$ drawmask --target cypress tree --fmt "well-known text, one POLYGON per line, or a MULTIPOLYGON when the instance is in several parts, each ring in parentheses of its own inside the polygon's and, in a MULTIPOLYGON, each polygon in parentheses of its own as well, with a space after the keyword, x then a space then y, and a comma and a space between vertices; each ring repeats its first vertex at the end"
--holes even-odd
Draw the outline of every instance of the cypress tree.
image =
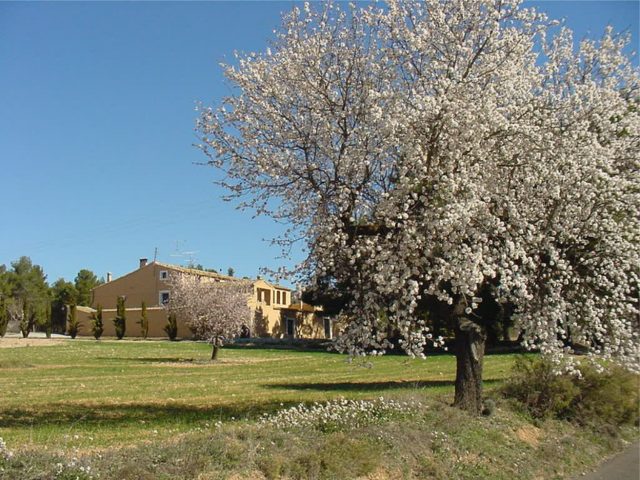
POLYGON ((92 313, 92 332, 96 341, 100 338, 104 331, 102 307, 99 303, 96 308, 96 312, 92 313))
POLYGON ((126 329, 126 319, 125 298, 121 296, 117 300, 117 307, 116 316, 114 320, 113 320, 115 328, 116 335, 118 339, 122 339, 124 337, 126 329))
POLYGON ((75 339, 79 331, 79 323, 77 318, 76 305, 72 304, 69 309, 68 332, 72 339, 75 339))
POLYGON ((141 317, 139 321, 137 323, 140 325, 142 334, 144 339, 146 339, 148 335, 149 325, 147 315, 146 303, 142 300, 141 307, 141 317))

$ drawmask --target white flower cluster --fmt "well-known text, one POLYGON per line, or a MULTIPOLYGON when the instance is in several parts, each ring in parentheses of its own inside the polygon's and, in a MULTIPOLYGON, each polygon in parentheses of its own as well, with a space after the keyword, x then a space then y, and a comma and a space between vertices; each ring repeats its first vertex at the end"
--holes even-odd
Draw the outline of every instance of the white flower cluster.
POLYGON ((9 450, 5 442, 1 436, 0 439, 0 457, 5 458, 3 459, 8 460, 12 458, 14 454, 11 450, 9 450))
POLYGON ((630 37, 607 30, 600 41, 583 40, 577 47, 567 28, 555 30, 545 15, 521 6, 520 0, 390 0, 387 8, 329 3, 317 8, 293 9, 268 53, 238 56, 236 66, 225 66, 226 76, 236 89, 220 109, 203 108, 197 127, 211 164, 225 170, 223 185, 246 206, 292 225, 280 244, 306 239, 308 257, 298 270, 299 279, 345 293, 343 313, 350 325, 337 346, 353 355, 385 351, 390 333, 402 337, 402 346, 410 355, 421 356, 431 339, 425 312, 442 311, 451 328, 466 322, 487 323, 475 298, 483 297, 513 310, 526 345, 562 357, 572 342, 591 347, 593 354, 639 368, 638 294, 640 255, 640 74, 624 51, 630 37))
POLYGON ((59 462, 55 464, 54 473, 56 477, 73 472, 77 475, 77 473, 84 474, 82 478, 94 479, 93 471, 90 465, 76 457, 72 457, 70 460, 65 463, 59 462))
POLYGON ((262 424, 276 427, 280 429, 311 428, 323 431, 346 430, 373 424, 381 423, 399 415, 411 415, 422 405, 418 402, 404 402, 380 397, 374 400, 358 400, 338 399, 323 403, 316 402, 311 405, 302 404, 280 411, 273 415, 265 414, 261 420, 262 424))

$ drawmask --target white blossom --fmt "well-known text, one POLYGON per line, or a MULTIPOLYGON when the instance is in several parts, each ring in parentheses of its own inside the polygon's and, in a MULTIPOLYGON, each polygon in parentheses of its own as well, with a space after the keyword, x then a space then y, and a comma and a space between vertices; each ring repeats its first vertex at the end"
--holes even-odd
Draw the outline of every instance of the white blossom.
POLYGON ((206 340, 215 347, 221 347, 226 341, 230 341, 239 335, 243 326, 250 325, 250 311, 248 303, 252 287, 250 282, 242 280, 220 282, 209 278, 191 274, 172 272, 168 281, 171 291, 168 309, 183 317, 196 338, 206 340))
POLYGON ((353 355, 385 351, 390 326, 402 336, 402 346, 410 355, 421 356, 429 339, 426 321, 416 313, 424 299, 433 298, 454 309, 462 301, 472 319, 481 290, 489 287, 496 302, 513 304, 525 345, 559 357, 571 352, 565 338, 590 347, 594 353, 638 369, 638 281, 640 260, 638 71, 623 50, 630 39, 607 30, 600 41, 584 40, 576 47, 569 29, 562 27, 553 35, 554 21, 515 0, 425 1, 393 1, 385 8, 326 4, 317 10, 308 6, 285 16, 269 54, 238 55, 237 65, 224 67, 234 91, 219 109, 203 108, 197 127, 211 163, 226 172, 221 182, 244 206, 289 222, 291 228, 279 242, 284 247, 301 238, 306 242, 307 259, 292 273, 312 284, 328 279, 351 297, 343 312, 350 323, 337 345, 353 355))

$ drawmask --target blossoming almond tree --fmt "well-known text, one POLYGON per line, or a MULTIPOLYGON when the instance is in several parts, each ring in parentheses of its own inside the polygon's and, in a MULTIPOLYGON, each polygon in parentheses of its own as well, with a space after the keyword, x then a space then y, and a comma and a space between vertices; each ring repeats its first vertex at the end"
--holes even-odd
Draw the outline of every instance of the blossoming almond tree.
POLYGON ((506 305, 515 310, 516 326, 523 332, 525 344, 561 360, 574 342, 591 348, 592 353, 638 369, 638 267, 640 263, 638 71, 622 51, 629 39, 607 30, 600 41, 584 40, 575 48, 571 32, 515 0, 393 1, 385 8, 352 6, 348 12, 331 3, 314 12, 309 6, 286 15, 271 48, 261 54, 238 55, 236 66, 225 66, 225 74, 236 90, 218 109, 203 108, 197 127, 210 164, 223 169, 230 196, 243 199, 241 205, 290 222, 291 228, 282 243, 305 237, 308 256, 295 274, 326 291, 333 289, 350 326, 336 344, 352 355, 383 352, 389 345, 388 332, 396 332, 409 355, 423 356, 426 343, 443 344, 429 332, 424 313, 443 314, 455 332, 457 364, 455 404, 475 413, 482 407, 482 365, 487 326, 496 320, 495 312, 506 305))
POLYGON ((248 303, 252 287, 251 283, 242 280, 234 281, 213 281, 208 278, 190 274, 172 273, 169 278, 170 292, 169 302, 167 306, 170 311, 182 317, 196 338, 206 340, 212 345, 212 360, 217 360, 219 350, 225 342, 233 339, 239 335, 243 326, 247 325, 250 319, 250 311, 248 303))

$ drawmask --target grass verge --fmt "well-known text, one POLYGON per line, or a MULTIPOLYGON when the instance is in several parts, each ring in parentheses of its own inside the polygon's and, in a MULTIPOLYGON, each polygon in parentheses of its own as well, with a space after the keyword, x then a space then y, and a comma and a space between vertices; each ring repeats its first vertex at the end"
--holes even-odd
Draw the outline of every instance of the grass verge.
POLYGON ((0 405, 0 436, 8 443, 0 452, 0 479, 279 479, 534 479, 572 478, 587 470, 637 436, 637 428, 628 426, 615 430, 577 424, 553 418, 537 419, 500 397, 497 388, 509 374, 515 356, 499 355, 486 357, 487 391, 497 402, 493 416, 474 418, 450 406, 456 361, 450 356, 435 356, 424 362, 398 357, 376 358, 373 368, 345 363, 345 357, 329 353, 250 349, 224 350, 221 363, 207 363, 208 345, 188 342, 100 342, 75 340, 55 346, 0 349, 0 380, 3 386, 3 400, 0 405), (272 419, 276 413, 299 403, 325 402, 338 398, 358 400, 382 397, 409 404, 413 407, 367 416, 341 417, 328 423, 261 422, 264 413, 272 419))

